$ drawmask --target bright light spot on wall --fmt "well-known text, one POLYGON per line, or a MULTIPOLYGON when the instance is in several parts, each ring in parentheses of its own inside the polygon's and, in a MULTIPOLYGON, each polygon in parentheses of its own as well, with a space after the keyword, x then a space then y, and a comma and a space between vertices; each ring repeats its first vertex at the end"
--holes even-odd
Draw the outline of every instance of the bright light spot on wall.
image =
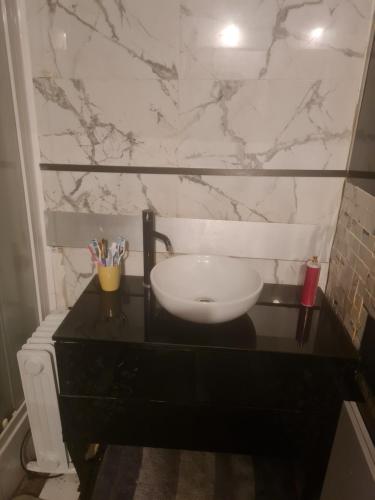
POLYGON ((324 32, 324 28, 320 27, 315 27, 317 28, 312 29, 309 34, 309 37, 311 41, 317 41, 321 39, 324 32))
POLYGON ((219 33, 220 41, 221 45, 225 47, 237 47, 240 41, 240 31, 239 27, 233 24, 227 26, 219 33))
POLYGON ((50 31, 50 38, 53 46, 55 50, 67 50, 67 33, 59 29, 55 29, 50 31))

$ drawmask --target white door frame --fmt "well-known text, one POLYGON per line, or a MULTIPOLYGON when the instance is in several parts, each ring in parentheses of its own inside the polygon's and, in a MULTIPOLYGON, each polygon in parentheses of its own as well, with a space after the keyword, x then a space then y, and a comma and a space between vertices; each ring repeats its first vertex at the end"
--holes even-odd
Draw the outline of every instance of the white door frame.
POLYGON ((23 180, 26 202, 28 223, 31 242, 33 264, 40 321, 52 310, 56 308, 52 265, 51 250, 46 243, 46 235, 44 217, 44 204, 42 178, 39 166, 40 162, 40 154, 32 75, 31 57, 29 47, 25 0, 1 0, 1 12, 4 22, 6 37, 6 46, 8 57, 14 106, 23 180))

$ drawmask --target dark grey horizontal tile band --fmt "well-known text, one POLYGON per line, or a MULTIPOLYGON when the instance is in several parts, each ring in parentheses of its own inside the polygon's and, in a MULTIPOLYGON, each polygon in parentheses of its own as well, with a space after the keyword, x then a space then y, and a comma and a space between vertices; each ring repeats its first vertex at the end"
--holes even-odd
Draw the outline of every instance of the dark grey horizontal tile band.
POLYGON ((213 176, 249 176, 272 177, 346 177, 348 171, 342 170, 305 170, 291 169, 287 170, 277 169, 221 169, 199 168, 158 167, 142 167, 99 165, 54 164, 46 163, 40 163, 40 169, 46 171, 86 172, 101 173, 116 173, 177 175, 192 176, 196 175, 213 176))
POLYGON ((352 178, 369 179, 375 179, 375 172, 373 171, 363 171, 349 170, 348 173, 348 177, 352 178))

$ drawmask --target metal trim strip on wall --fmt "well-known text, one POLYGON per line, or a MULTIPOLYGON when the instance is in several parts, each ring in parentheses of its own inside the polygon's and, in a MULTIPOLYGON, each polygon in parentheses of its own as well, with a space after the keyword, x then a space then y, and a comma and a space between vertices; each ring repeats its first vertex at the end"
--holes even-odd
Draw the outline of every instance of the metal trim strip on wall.
POLYGON ((236 176, 281 177, 328 177, 342 178, 347 176, 347 170, 310 170, 288 169, 231 169, 191 168, 169 167, 124 166, 102 165, 61 164, 41 163, 40 167, 42 171, 79 172, 108 173, 148 174, 169 175, 202 176, 236 176))

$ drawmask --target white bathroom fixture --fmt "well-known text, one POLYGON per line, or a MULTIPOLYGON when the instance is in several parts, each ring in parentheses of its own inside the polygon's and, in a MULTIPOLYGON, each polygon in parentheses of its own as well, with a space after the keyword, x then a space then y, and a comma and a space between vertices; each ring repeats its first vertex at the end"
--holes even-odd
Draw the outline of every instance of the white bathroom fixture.
POLYGON ((36 456, 36 461, 29 462, 26 466, 28 470, 41 473, 65 474, 75 472, 62 437, 62 430, 58 402, 58 390, 59 386, 53 336, 58 327, 66 316, 67 312, 60 312, 49 315, 17 353, 18 362, 28 415, 36 456))
POLYGON ((247 260, 221 256, 199 255, 181 255, 166 260, 156 265, 151 272, 151 284, 155 295, 161 305, 170 313, 180 318, 197 323, 218 323, 232 320, 246 313, 256 302, 263 287, 263 281, 258 272, 253 269, 247 260))

